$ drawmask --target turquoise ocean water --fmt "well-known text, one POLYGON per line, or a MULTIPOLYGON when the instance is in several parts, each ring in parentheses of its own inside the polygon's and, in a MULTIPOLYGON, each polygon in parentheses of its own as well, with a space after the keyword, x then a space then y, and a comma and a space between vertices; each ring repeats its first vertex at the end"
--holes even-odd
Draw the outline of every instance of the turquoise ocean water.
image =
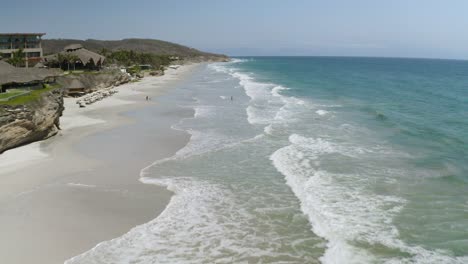
POLYGON ((71 263, 468 263, 468 61, 412 59, 314 57, 255 57, 234 59, 231 63, 217 63, 204 66, 189 80, 161 99, 194 109, 195 117, 185 119, 172 127, 192 134, 190 142, 173 157, 157 161, 142 170, 141 182, 167 186, 176 193, 164 213, 150 222, 135 228, 122 237, 101 243, 94 249, 72 259, 71 263))

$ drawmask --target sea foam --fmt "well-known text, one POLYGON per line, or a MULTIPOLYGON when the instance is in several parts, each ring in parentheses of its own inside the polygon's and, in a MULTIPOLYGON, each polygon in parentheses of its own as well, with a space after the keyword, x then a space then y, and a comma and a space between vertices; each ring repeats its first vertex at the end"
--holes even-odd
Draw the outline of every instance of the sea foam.
MULTIPOLYGON (((179 124, 173 127, 191 134, 190 142, 172 157, 155 162, 142 171, 141 183, 165 186, 175 193, 165 211, 157 218, 146 224, 136 227, 122 237, 99 244, 94 249, 74 258, 67 263, 251 263, 270 262, 274 259, 284 263, 314 263, 319 256, 305 256, 313 249, 320 248, 321 262, 326 263, 468 263, 468 258, 451 256, 449 252, 435 251, 404 243, 394 222, 395 218, 407 204, 407 200, 396 196, 372 191, 375 179, 361 173, 371 165, 358 162, 369 161, 372 156, 384 159, 395 154, 383 146, 364 146, 349 140, 364 135, 363 130, 353 124, 344 123, 329 125, 334 130, 325 130, 320 134, 309 135, 320 125, 302 123, 312 120, 319 122, 329 120, 318 116, 327 116, 330 112, 323 109, 342 108, 340 104, 328 104, 314 105, 308 100, 285 95, 289 88, 275 84, 259 82, 253 74, 242 72, 234 67, 243 60, 235 60, 226 64, 212 64, 207 67, 217 72, 221 77, 228 75, 238 80, 250 100, 246 109, 248 121, 253 127, 262 128, 264 133, 244 140, 228 137, 216 129, 201 129, 179 124), (302 213, 296 207, 294 216, 275 221, 282 227, 273 226, 272 215, 266 215, 263 228, 251 224, 259 221, 258 217, 270 211, 280 215, 289 210, 293 211, 299 201, 302 213), (286 235, 269 235, 280 229, 292 232, 297 226, 294 220, 303 217, 305 224, 292 239, 286 235), (324 255, 320 243, 302 244, 309 239, 314 239, 310 229, 328 241, 324 255), (262 192, 261 188, 276 180, 288 193, 282 194, 272 188, 262 192), (236 156, 227 155, 225 160, 218 160, 224 152, 242 145, 251 147, 239 151, 236 156), (247 181, 242 177, 253 177, 263 173, 269 176, 258 180, 257 185, 247 181), (260 160, 269 156, 266 167, 255 167, 260 160), (340 170, 334 170, 326 164, 338 160, 340 170), (279 250, 284 243, 292 246, 286 252, 279 250), (202 177, 212 172, 215 176, 210 181, 202 177), (199 172, 198 177, 193 177, 195 169, 205 168, 199 172), (341 138, 333 138, 330 131, 336 132, 341 138), (303 130, 304 134, 294 131, 302 125, 303 130), (284 185, 283 177, 294 194, 284 185), (302 119, 304 115, 311 115, 312 119, 302 119), (345 163, 355 165, 346 168, 345 163), (220 178, 224 174, 232 178, 220 178), (272 203, 276 198, 280 203, 272 203), (355 167, 364 167, 361 171, 355 167), (247 174, 240 174, 250 169, 247 174), (239 160, 231 159, 240 156, 239 160)), ((193 120, 199 122, 219 112, 210 106, 204 107, 201 99, 195 98, 198 109, 193 120)), ((207 78, 206 83, 216 83, 207 78)), ((218 91, 214 97, 219 102, 218 91)))
POLYGON ((246 73, 244 73, 231 69, 230 71, 226 70, 231 75, 239 80, 240 85, 244 88, 245 92, 251 99, 249 106, 246 108, 249 124, 268 125, 274 123, 285 123, 299 121, 293 117, 299 112, 309 108, 310 107, 305 101, 292 97, 283 96, 281 92, 289 89, 289 88, 271 83, 264 83, 256 81, 255 78, 246 73))
POLYGON ((371 263, 378 260, 383 263, 427 263, 437 259, 439 263, 460 263, 467 259, 455 258, 446 254, 426 250, 420 247, 414 247, 406 244, 399 239, 399 231, 392 223, 393 219, 402 209, 407 201, 399 197, 372 193, 364 188, 372 182, 366 183, 372 179, 356 174, 338 174, 329 172, 321 167, 320 162, 323 157, 331 155, 340 155, 350 157, 357 157, 363 153, 350 147, 341 146, 319 138, 308 138, 293 134, 289 139, 291 144, 276 151, 271 157, 274 166, 285 176, 287 183, 301 202, 301 209, 308 216, 314 232, 328 240, 328 248, 324 255, 321 259, 323 263, 371 263), (362 247, 355 247, 356 242, 365 243, 371 245, 380 245, 414 255, 409 258, 404 258, 385 256, 378 258, 370 251, 362 247))

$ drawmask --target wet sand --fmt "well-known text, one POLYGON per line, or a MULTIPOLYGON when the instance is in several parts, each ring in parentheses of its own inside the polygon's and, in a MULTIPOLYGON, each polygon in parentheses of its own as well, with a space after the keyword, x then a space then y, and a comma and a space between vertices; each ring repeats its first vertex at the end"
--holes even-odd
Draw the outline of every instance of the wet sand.
POLYGON ((158 96, 167 92, 192 74, 200 66, 184 66, 176 70, 172 70, 162 77, 149 77, 140 82, 118 87, 118 94, 83 109, 78 108, 73 99, 67 99, 61 134, 42 142, 33 144, 7 152, 0 156, 0 235, 0 259, 2 263, 62 263, 66 260, 90 249, 100 242, 120 236, 132 228, 153 219, 162 212, 169 201, 171 193, 164 188, 143 184, 138 181, 140 170, 156 160, 170 156, 187 143, 190 137, 182 132, 171 129, 171 125, 186 117, 193 115, 193 112, 168 103, 158 103, 158 96), (151 101, 145 101, 146 94, 151 97, 151 101), (152 119, 148 123, 148 115, 152 119))

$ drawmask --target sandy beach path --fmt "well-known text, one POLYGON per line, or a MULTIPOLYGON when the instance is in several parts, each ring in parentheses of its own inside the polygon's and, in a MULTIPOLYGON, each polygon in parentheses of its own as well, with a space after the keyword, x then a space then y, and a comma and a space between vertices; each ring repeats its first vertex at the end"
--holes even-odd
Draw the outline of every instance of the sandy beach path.
POLYGON ((165 76, 144 78, 141 82, 128 84, 118 87, 118 94, 83 109, 78 108, 74 99, 66 99, 66 110, 62 119, 62 130, 59 135, 45 141, 32 144, 0 154, 0 235, 0 263, 60 263, 93 247, 99 242, 120 236, 135 226, 149 221, 157 216, 166 206, 171 196, 170 192, 160 187, 142 184, 138 181, 140 170, 156 160, 172 155, 190 140, 187 134, 171 129, 171 125, 183 118, 193 115, 192 111, 178 107, 174 104, 158 102, 158 97, 188 79, 201 66, 191 65, 168 71, 165 76), (148 102, 144 99, 148 95, 153 99, 148 102), (152 118, 148 123, 148 112, 152 118))

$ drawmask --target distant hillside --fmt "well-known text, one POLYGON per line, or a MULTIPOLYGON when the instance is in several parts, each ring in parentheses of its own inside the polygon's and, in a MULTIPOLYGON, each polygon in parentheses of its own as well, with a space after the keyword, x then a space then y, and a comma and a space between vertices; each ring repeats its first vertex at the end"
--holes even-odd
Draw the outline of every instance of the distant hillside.
POLYGON ((132 50, 142 52, 146 52, 158 54, 173 55, 180 56, 186 58, 201 57, 217 59, 226 58, 226 56, 204 52, 174 43, 164 41, 151 39, 132 39, 114 40, 110 41, 106 40, 97 40, 91 39, 85 40, 63 39, 43 39, 43 44, 44 54, 48 55, 62 51, 64 47, 70 44, 82 44, 87 49, 97 52, 101 51, 104 48, 112 51, 121 50, 132 50))

